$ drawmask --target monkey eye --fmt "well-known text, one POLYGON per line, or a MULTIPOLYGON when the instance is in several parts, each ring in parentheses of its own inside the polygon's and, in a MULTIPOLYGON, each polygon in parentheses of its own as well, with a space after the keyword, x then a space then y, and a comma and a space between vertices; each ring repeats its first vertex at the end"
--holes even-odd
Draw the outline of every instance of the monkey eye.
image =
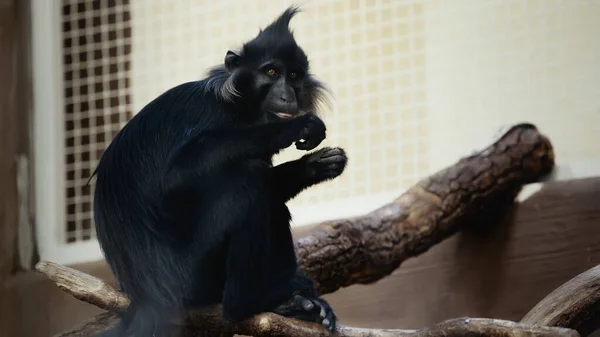
POLYGON ((293 72, 291 73, 290 74, 290 78, 295 79, 297 77, 297 73, 293 72))
POLYGON ((267 70, 266 74, 271 77, 273 77, 277 75, 277 73, 274 69, 270 68, 272 69, 267 70))

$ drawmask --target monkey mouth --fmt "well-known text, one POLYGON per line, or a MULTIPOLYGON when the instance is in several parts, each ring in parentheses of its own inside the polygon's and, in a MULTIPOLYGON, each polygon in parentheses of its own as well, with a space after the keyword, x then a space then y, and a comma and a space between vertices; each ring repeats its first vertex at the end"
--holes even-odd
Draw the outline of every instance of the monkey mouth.
POLYGON ((293 114, 282 112, 274 112, 274 114, 280 118, 284 119, 288 119, 293 118, 293 114))

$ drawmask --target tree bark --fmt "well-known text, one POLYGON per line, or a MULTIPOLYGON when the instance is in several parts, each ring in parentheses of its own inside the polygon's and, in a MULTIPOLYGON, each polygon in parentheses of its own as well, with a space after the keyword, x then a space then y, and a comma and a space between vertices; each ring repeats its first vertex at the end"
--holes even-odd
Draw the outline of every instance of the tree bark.
POLYGON ((586 336, 600 328, 600 265, 578 275, 552 292, 536 305, 532 310, 527 313, 521 321, 523 323, 570 328, 578 331, 582 336, 586 336))
MULTIPOLYGON (((372 283, 390 274, 406 259, 423 253, 437 243, 450 236, 474 219, 511 203, 524 184, 532 182, 551 172, 554 164, 554 154, 550 143, 532 124, 517 124, 491 145, 478 153, 462 159, 455 164, 424 179, 389 204, 360 217, 324 222, 314 233, 297 241, 296 246, 301 268, 314 279, 321 294, 329 293, 347 285, 372 283)), ((265 313, 238 324, 222 321, 219 306, 210 306, 192 312, 177 325, 187 327, 186 336, 216 335, 236 333, 257 336, 325 336, 329 334, 319 325, 284 318, 271 313, 265 313)), ((539 335, 573 335, 573 331, 522 325, 506 321, 479 319, 450 320, 430 328, 415 331, 397 330, 376 330, 341 327, 336 336, 393 336, 484 335, 488 336, 539 335)), ((128 303, 127 297, 102 281, 65 267, 42 261, 36 266, 37 270, 47 275, 63 289, 77 298, 111 311, 122 311, 128 303)), ((114 315, 107 312, 60 336, 87 336, 114 323, 114 315)))
MULTIPOLYGON (((225 324, 219 319, 220 315, 208 316, 218 319, 214 322, 205 315, 200 316, 201 322, 193 321, 200 326, 196 328, 186 326, 179 330, 180 336, 193 337, 218 337, 232 336, 233 332, 258 337, 292 336, 304 337, 417 337, 457 337, 461 336, 480 337, 580 337, 576 330, 531 325, 503 320, 480 318, 459 318, 445 321, 430 327, 417 330, 383 329, 368 329, 345 327, 341 326, 335 333, 331 334, 325 330, 296 320, 288 319, 272 314, 261 314, 246 324, 232 325, 225 324), (209 329, 201 328, 209 325, 209 329)), ((105 312, 56 337, 90 337, 105 330, 116 322, 116 315, 111 312, 105 312)))
MULTIPOLYGON (((331 334, 319 325, 287 318, 271 313, 264 313, 239 323, 232 323, 222 319, 220 305, 212 305, 190 312, 188 316, 173 324, 174 336, 200 337, 229 336, 240 334, 258 337, 287 336, 307 336, 324 337, 328 336, 347 337, 398 337, 477 336, 499 337, 540 336, 560 336, 579 337, 578 333, 574 330, 563 328, 554 328, 494 319, 474 318, 460 318, 445 321, 431 327, 417 330, 383 329, 367 329, 339 326, 335 333, 331 334)), ((75 337, 92 336, 106 330, 114 325, 117 320, 116 312, 121 312, 126 309, 129 302, 127 297, 102 280, 70 268, 42 260, 35 268, 45 274, 62 289, 77 298, 109 311, 96 316, 57 337, 75 337)))
POLYGON ((554 164, 554 153, 550 142, 532 124, 519 124, 512 127, 494 143, 482 151, 459 161, 455 164, 422 180, 391 203, 361 217, 324 222, 312 235, 297 240, 296 247, 301 268, 316 281, 319 293, 330 293, 340 288, 358 283, 365 284, 372 283, 390 274, 406 259, 423 253, 436 244, 452 235, 471 220, 489 212, 494 208, 502 208, 512 202, 524 184, 530 183, 551 172, 554 164))

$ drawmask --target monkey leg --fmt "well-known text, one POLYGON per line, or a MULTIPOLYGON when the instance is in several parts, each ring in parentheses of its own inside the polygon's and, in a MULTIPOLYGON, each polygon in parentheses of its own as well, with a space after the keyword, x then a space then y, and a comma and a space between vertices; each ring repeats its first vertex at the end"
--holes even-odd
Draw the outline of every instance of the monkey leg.
POLYGON ((293 240, 289 225, 291 218, 288 208, 284 203, 273 201, 271 212, 271 246, 273 250, 272 258, 273 274, 279 276, 273 280, 285 284, 290 283, 293 290, 293 296, 286 301, 271 309, 271 311, 284 316, 322 324, 331 331, 335 330, 336 324, 336 316, 333 310, 326 301, 318 297, 315 289, 313 280, 301 273, 298 269, 293 240))
POLYGON ((214 227, 221 228, 225 231, 227 238, 226 277, 222 300, 224 317, 236 321, 242 320, 251 316, 268 310, 291 297, 293 291, 289 282, 275 282, 272 271, 273 250, 271 243, 279 238, 273 238, 269 225, 271 221, 271 212, 268 181, 270 168, 267 162, 256 159, 244 161, 228 171, 229 180, 221 184, 221 193, 212 209, 219 210, 214 216, 216 223, 214 227))

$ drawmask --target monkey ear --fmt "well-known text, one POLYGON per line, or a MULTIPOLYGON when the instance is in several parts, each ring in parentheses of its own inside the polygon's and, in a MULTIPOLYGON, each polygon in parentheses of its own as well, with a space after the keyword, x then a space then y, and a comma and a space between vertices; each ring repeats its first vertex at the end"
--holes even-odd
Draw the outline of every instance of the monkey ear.
POLYGON ((224 62, 225 66, 228 71, 232 71, 239 66, 239 61, 241 57, 239 52, 230 50, 228 50, 225 57, 224 62))

